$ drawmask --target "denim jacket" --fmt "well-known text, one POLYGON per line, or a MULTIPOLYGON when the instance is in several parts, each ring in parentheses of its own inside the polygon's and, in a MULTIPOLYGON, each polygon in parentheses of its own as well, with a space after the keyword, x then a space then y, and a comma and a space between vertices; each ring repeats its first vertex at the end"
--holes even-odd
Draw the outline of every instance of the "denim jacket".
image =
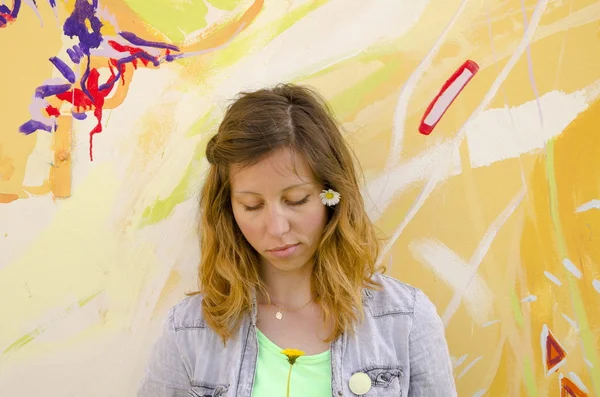
MULTIPOLYGON (((443 325, 435 307, 422 291, 384 275, 376 274, 373 279, 383 285, 383 291, 363 289, 364 321, 356 325, 356 333, 344 333, 331 344, 332 397, 355 396, 349 385, 351 376, 360 371, 369 376, 371 386, 364 396, 446 397, 457 396, 443 325)), ((138 391, 138 397, 234 397, 251 397, 258 354, 256 327, 257 306, 255 301, 251 313, 244 318, 236 334, 224 346, 219 336, 206 324, 201 311, 201 296, 197 295, 186 299, 170 310, 162 334, 154 345, 146 372, 138 391)))

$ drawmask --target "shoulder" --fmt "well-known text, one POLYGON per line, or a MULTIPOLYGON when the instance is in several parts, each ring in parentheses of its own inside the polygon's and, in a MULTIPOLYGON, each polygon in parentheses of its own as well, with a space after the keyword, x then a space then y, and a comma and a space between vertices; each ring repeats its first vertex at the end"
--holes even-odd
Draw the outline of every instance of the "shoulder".
POLYGON ((207 324, 204 318, 202 308, 202 295, 198 294, 186 298, 171 308, 169 312, 169 321, 175 332, 190 328, 207 328, 207 324))
POLYGON ((415 314, 415 312, 431 312, 432 306, 434 312, 436 311, 428 297, 420 289, 400 281, 390 276, 379 273, 376 273, 372 279, 383 287, 379 290, 369 289, 365 290, 366 299, 365 303, 369 308, 374 317, 380 317, 388 315, 403 314, 415 314))

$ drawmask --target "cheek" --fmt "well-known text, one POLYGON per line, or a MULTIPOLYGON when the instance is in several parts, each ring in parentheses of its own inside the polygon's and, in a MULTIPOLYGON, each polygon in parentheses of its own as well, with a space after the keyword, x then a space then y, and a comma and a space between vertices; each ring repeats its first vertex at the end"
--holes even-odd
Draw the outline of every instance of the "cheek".
POLYGON ((323 230, 326 223, 327 217, 326 208, 320 205, 316 206, 313 211, 300 219, 301 224, 303 229, 308 236, 315 239, 319 237, 323 230))
POLYGON ((257 225, 259 224, 255 221, 253 221, 243 212, 239 212, 234 210, 234 218, 239 228, 246 239, 253 246, 256 238, 259 234, 257 225))

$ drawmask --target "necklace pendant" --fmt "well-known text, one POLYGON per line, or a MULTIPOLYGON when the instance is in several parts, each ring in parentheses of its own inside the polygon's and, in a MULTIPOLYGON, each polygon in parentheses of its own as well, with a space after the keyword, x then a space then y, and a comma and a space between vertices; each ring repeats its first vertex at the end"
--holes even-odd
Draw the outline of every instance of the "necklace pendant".
POLYGON ((281 311, 277 311, 275 317, 279 320, 281 320, 283 315, 282 316, 282 312, 281 311))

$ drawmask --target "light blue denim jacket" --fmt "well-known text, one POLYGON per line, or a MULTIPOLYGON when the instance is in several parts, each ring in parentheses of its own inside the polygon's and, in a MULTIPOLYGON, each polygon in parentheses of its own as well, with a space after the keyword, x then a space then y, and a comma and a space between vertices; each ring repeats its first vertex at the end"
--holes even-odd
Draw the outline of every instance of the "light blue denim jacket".
MULTIPOLYGON (((363 396, 410 397, 444 397, 457 396, 443 325, 432 302, 419 290, 385 275, 377 274, 373 279, 383 285, 383 291, 363 290, 363 300, 365 308, 365 320, 357 326, 355 334, 345 333, 331 344, 332 396, 356 396, 349 388, 350 377, 357 372, 367 373, 373 387, 363 396)), ((251 397, 258 354, 256 327, 256 301, 250 316, 245 317, 235 336, 224 346, 220 338, 205 322, 201 310, 201 296, 194 296, 186 299, 171 309, 160 337, 154 346, 146 373, 138 392, 138 397, 191 397, 224 396, 251 397)))

